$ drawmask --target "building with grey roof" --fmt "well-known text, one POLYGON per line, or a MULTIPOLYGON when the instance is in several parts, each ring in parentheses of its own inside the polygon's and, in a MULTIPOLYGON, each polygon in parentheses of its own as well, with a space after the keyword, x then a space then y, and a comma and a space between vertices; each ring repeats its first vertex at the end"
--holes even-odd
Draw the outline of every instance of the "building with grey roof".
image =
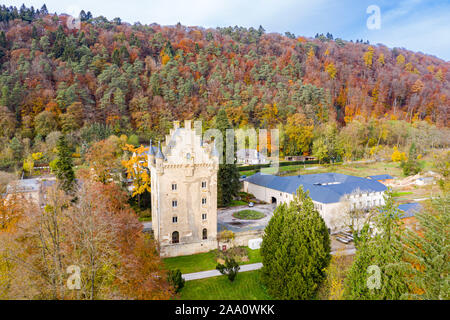
POLYGON ((255 164, 264 164, 269 162, 267 158, 257 150, 255 149, 238 149, 236 153, 237 163, 240 164, 248 164, 252 165, 255 164))
POLYGON ((40 206, 42 206, 46 199, 46 191, 57 182, 54 178, 51 179, 34 178, 30 179, 23 179, 14 181, 8 184, 6 192, 6 196, 7 202, 12 196, 18 197, 22 199, 31 201, 40 206))
POLYGON ((421 204, 415 202, 411 203, 400 204, 398 207, 398 208, 401 212, 400 218, 401 217, 402 219, 406 218, 409 218, 414 217, 416 213, 420 212, 423 208, 421 204))
POLYGON ((380 175, 375 175, 369 176, 366 178, 379 181, 382 181, 391 180, 395 178, 388 174, 382 174, 380 175))
POLYGON ((292 199, 297 190, 301 187, 308 192, 313 202, 315 207, 323 217, 325 221, 331 230, 338 228, 343 224, 348 211, 358 209, 366 211, 372 208, 384 204, 384 193, 387 189, 385 185, 375 180, 335 173, 329 173, 313 174, 293 176, 278 176, 258 173, 249 177, 244 180, 244 191, 254 195, 259 200, 274 204, 289 203, 292 199))

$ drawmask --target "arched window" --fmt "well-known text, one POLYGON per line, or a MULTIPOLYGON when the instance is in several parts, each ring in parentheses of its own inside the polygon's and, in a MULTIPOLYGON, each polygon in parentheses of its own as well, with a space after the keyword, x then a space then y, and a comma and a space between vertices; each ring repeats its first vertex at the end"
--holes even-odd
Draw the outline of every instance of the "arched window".
POLYGON ((202 232, 203 234, 203 240, 206 240, 207 238, 207 229, 206 228, 202 230, 204 231, 202 232))
POLYGON ((176 231, 172 233, 172 243, 179 243, 179 233, 180 232, 176 231))

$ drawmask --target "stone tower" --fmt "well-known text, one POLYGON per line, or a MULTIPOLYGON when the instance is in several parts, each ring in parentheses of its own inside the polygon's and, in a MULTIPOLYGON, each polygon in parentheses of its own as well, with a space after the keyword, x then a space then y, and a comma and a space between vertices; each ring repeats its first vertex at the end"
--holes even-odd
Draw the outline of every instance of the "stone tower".
POLYGON ((214 147, 203 143, 201 134, 192 129, 191 120, 186 120, 183 128, 181 128, 178 121, 174 121, 174 127, 167 136, 163 148, 159 142, 158 147, 150 146, 148 154, 148 164, 151 174, 152 227, 155 239, 159 241, 161 256, 166 257, 192 254, 209 251, 217 247, 217 175, 219 164, 218 154, 214 147))

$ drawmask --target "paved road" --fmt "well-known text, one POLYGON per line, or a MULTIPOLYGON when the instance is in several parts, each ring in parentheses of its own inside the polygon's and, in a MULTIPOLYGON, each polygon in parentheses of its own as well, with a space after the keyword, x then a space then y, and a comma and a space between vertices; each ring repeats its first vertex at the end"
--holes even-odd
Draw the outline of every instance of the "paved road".
MULTIPOLYGON (((183 274, 182 276, 186 281, 202 279, 212 277, 219 276, 222 274, 217 270, 207 270, 209 271, 195 272, 196 273, 183 274)), ((241 264, 239 272, 243 272, 257 270, 262 268, 262 263, 256 263, 252 264, 242 265, 241 264)), ((356 249, 352 248, 354 249, 349 249, 340 251, 342 255, 350 255, 355 254, 356 250, 356 249)), ((334 251, 330 253, 333 255, 338 251, 334 251)))
MULTIPOLYGON (((209 270, 207 271, 198 272, 194 273, 184 274, 182 276, 186 281, 195 280, 212 277, 219 276, 222 274, 217 270, 209 270)), ((262 268, 262 263, 256 263, 252 264, 242 265, 241 264, 239 272, 243 272, 257 270, 262 268)))

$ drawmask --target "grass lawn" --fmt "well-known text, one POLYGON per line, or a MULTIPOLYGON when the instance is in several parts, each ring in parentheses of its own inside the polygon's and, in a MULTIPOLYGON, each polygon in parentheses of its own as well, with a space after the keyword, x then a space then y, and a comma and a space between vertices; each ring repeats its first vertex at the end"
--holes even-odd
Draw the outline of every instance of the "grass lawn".
POLYGON ((373 163, 356 163, 346 164, 324 165, 321 166, 317 165, 318 169, 309 170, 305 170, 302 165, 296 166, 280 167, 280 173, 287 175, 310 174, 322 173, 331 172, 335 172, 343 174, 357 176, 362 177, 366 177, 372 175, 385 174, 389 174, 396 177, 403 177, 402 169, 400 168, 399 163, 387 162, 375 162, 373 163))
POLYGON ((246 220, 258 220, 264 218, 265 214, 259 211, 246 209, 247 210, 243 210, 233 213, 233 216, 236 218, 246 220))
MULTIPOLYGON (((217 253, 216 249, 209 252, 191 255, 175 257, 167 258, 163 259, 166 268, 170 270, 176 269, 180 269, 183 274, 203 271, 210 270, 215 270, 217 263, 216 257, 217 253)), ((247 247, 248 257, 249 261, 239 263, 241 264, 249 264, 261 262, 260 249, 252 250, 247 247)))
POLYGON ((234 282, 230 282, 226 276, 222 276, 190 281, 186 281, 185 286, 182 290, 180 295, 180 299, 185 300, 270 300, 271 298, 267 293, 265 288, 260 281, 260 270, 252 271, 238 273, 238 274, 234 282))
POLYGON ((240 174, 242 177, 243 175, 247 176, 247 177, 252 175, 256 173, 257 172, 259 171, 256 170, 249 170, 245 171, 241 171, 240 174))
POLYGON ((405 192, 395 191, 397 192, 393 192, 392 196, 395 197, 399 197, 401 196, 413 194, 414 193, 409 191, 405 192))
POLYGON ((170 270, 175 269, 179 269, 183 274, 209 270, 215 269, 217 264, 216 259, 216 254, 214 250, 209 252, 191 255, 174 257, 162 259, 166 268, 170 270))

